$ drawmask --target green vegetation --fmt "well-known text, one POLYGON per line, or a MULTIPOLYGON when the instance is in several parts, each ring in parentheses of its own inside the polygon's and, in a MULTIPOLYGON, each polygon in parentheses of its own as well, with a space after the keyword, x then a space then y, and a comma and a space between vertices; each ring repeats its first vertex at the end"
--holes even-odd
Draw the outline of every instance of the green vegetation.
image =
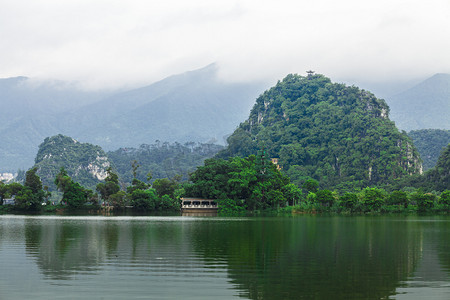
POLYGON ((301 186, 307 179, 314 179, 320 182, 320 187, 345 191, 390 183, 400 178, 419 173, 421 168, 419 156, 408 136, 396 129, 395 124, 388 119, 389 108, 383 100, 377 98, 372 94, 353 86, 349 87, 342 84, 333 83, 325 76, 312 74, 306 77, 295 75, 289 75, 274 87, 266 91, 257 99, 248 119, 242 123, 228 139, 229 146, 218 154, 219 159, 236 156, 245 157, 264 147, 269 157, 279 158, 279 163, 295 185, 301 186))
POLYGON ((432 129, 424 129, 422 130, 414 130, 409 132, 408 135, 413 141, 415 146, 420 154, 423 161, 423 168, 425 172, 435 166, 439 156, 443 150, 450 142, 450 130, 432 129))
POLYGON ((252 155, 246 158, 234 157, 227 160, 221 159, 209 159, 191 175, 192 184, 185 185, 185 196, 194 197, 217 199, 219 207, 219 212, 227 214, 243 213, 247 211, 262 211, 266 210, 288 212, 322 213, 326 212, 339 213, 385 213, 450 212, 450 190, 430 193, 419 189, 411 188, 407 191, 401 190, 394 190, 390 192, 378 187, 368 187, 350 192, 342 192, 317 188, 320 184, 316 180, 310 179, 306 180, 301 189, 290 182, 289 178, 261 154, 257 156, 252 155))
POLYGON ((426 182, 426 186, 429 190, 433 189, 436 190, 441 191, 450 187, 450 145, 449 143, 445 149, 444 149, 439 157, 435 167, 424 175, 425 179, 427 179, 423 181, 426 182))
POLYGON ((253 155, 246 158, 235 157, 229 160, 217 159, 209 159, 205 161, 205 165, 199 168, 192 174, 190 179, 193 183, 185 186, 185 194, 190 197, 197 197, 213 199, 218 199, 219 212, 242 212, 248 210, 259 210, 274 209, 298 202, 300 200, 301 192, 295 185, 291 184, 289 178, 285 175, 261 153, 258 157, 253 155))
POLYGON ((54 182, 58 189, 63 192, 63 196, 61 202, 67 205, 72 209, 79 209, 83 207, 87 203, 91 200, 93 204, 97 204, 96 198, 91 190, 84 189, 78 182, 73 181, 64 168, 61 168, 59 173, 56 177, 54 182))
POLYGON ((125 185, 129 185, 134 177, 145 182, 150 171, 154 179, 169 178, 173 178, 180 174, 184 180, 188 180, 188 173, 194 172, 196 167, 202 164, 205 159, 214 156, 219 150, 223 149, 223 146, 213 144, 189 142, 183 145, 179 143, 164 143, 157 141, 154 145, 143 144, 138 148, 123 148, 107 153, 108 158, 110 159, 125 185))
POLYGON ((65 169, 61 168, 54 180, 54 184, 62 194, 62 200, 58 203, 51 203, 49 199, 51 195, 48 191, 43 189, 41 181, 36 173, 37 169, 36 167, 26 171, 26 179, 24 185, 16 182, 8 184, 0 183, 0 212, 28 211, 33 212, 54 212, 58 209, 79 210, 85 210, 100 209, 100 203, 99 194, 104 206, 114 206, 115 209, 122 210, 128 207, 135 210, 147 212, 158 211, 180 211, 179 199, 183 190, 177 181, 166 179, 158 179, 155 188, 135 178, 125 191, 121 190, 117 174, 113 172, 112 168, 107 169, 107 176, 104 183, 98 183, 97 188, 98 194, 89 189, 85 188, 70 177, 65 169), (4 199, 12 199, 15 204, 3 205, 4 199))
MULTIPOLYGON (((306 77, 291 74, 258 98, 248 120, 241 124, 228 139, 229 146, 221 151, 222 147, 212 144, 156 142, 152 145, 142 145, 138 148, 124 148, 105 154, 100 147, 81 143, 62 135, 47 138, 40 146, 34 167, 22 175, 24 183, 0 184, 1 199, 15 198, 15 210, 41 211, 41 203, 50 203, 52 185, 62 193, 62 203, 71 210, 102 205, 122 210, 128 207, 144 212, 165 211, 179 211, 181 196, 216 199, 221 213, 234 214, 263 211, 361 213, 408 212, 448 212, 450 207, 450 143, 441 153, 435 167, 421 175, 421 161, 409 137, 404 133, 399 132, 388 118, 389 109, 384 101, 363 90, 334 83, 322 75, 311 74, 306 77), (42 183, 39 174, 45 178, 42 183)), ((413 136, 425 141, 424 135, 436 139, 444 132, 431 131, 411 132, 413 136)))
POLYGON ((60 134, 55 136, 46 138, 40 145, 35 160, 34 168, 37 168, 37 172, 41 178, 44 185, 51 190, 56 190, 54 179, 62 167, 66 170, 68 175, 81 185, 90 189, 94 188, 99 182, 105 178, 106 174, 106 170, 111 164, 108 159, 106 154, 101 147, 86 143, 81 143, 69 137, 60 134))

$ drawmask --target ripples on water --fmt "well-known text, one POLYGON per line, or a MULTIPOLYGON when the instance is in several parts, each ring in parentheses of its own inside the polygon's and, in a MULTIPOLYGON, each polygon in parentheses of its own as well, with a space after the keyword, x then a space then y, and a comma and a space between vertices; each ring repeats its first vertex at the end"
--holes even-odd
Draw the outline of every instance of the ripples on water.
POLYGON ((292 218, 230 218, 160 217, 6 216, 0 216, 0 299, 81 299, 231 299, 236 298, 261 299, 420 299, 426 293, 428 299, 449 299, 450 249, 450 218, 384 217, 319 217, 303 216, 292 218))

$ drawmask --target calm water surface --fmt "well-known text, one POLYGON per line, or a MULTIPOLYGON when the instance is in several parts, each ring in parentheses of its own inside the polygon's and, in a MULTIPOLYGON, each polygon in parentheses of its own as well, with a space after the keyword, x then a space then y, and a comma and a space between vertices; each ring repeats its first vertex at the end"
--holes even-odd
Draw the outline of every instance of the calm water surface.
POLYGON ((184 217, 62 217, 0 216, 0 299, 242 299, 450 299, 450 217, 329 217, 307 216, 276 218, 206 218, 184 217))

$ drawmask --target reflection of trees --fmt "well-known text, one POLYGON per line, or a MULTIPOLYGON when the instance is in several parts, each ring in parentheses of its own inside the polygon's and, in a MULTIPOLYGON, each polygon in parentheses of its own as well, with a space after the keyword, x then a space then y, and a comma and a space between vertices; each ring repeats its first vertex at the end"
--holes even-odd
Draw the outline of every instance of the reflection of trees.
MULTIPOLYGON (((423 230, 421 222, 403 222, 397 218, 369 217, 320 217, 302 216, 293 218, 245 219, 209 219, 189 221, 173 221, 98 220, 26 219, 24 228, 27 254, 32 257, 45 275, 53 279, 69 279, 79 271, 96 272, 106 265, 123 266, 127 272, 155 273, 164 272, 181 276, 201 276, 206 284, 210 272, 196 273, 199 269, 206 268, 210 270, 227 268, 230 281, 242 296, 252 299, 292 299, 307 298, 330 299, 347 298, 378 299, 393 294, 398 286, 413 272, 421 255, 423 230)), ((439 249, 440 258, 448 267, 450 248, 443 242, 439 249)), ((442 228, 442 232, 448 234, 449 229, 442 228)))
MULTIPOLYGON (((110 260, 121 260, 125 262, 141 262, 146 263, 156 257, 164 256, 168 249, 179 251, 191 252, 189 245, 181 234, 182 226, 166 226, 153 222, 136 222, 108 220, 97 221, 82 219, 25 219, 25 241, 27 253, 34 257, 37 264, 45 275, 55 279, 70 279, 72 275, 82 271, 94 272, 110 260), (174 245, 178 246, 173 249, 174 245)), ((177 255, 181 261, 184 255, 177 255)))
POLYGON ((438 218, 437 226, 438 230, 436 231, 437 235, 436 237, 437 241, 437 250, 439 259, 443 269, 447 272, 447 276, 450 276, 450 239, 449 241, 450 233, 450 229, 449 218, 442 217, 444 218, 438 218))
POLYGON ((94 270, 104 258, 106 253, 114 248, 117 242, 117 225, 105 222, 100 223, 88 224, 79 221, 71 220, 43 220, 27 219, 25 225, 25 233, 26 249, 28 253, 36 257, 36 262, 45 275, 58 279, 67 279, 77 271, 94 270))
POLYGON ((197 250, 210 259, 225 259, 228 265, 230 278, 246 296, 252 299, 288 299, 311 298, 327 299, 348 298, 378 299, 393 294, 400 281, 405 280, 417 263, 420 255, 421 238, 419 230, 408 230, 410 226, 418 226, 412 222, 390 222, 380 218, 329 218, 300 217, 288 219, 256 220, 250 221, 243 227, 240 221, 222 224, 214 223, 196 229, 193 241, 197 250))

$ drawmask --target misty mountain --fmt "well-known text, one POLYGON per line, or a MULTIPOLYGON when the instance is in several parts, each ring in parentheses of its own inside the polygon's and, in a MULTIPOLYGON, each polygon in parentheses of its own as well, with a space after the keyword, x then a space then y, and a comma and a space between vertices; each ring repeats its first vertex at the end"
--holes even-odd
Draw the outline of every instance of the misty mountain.
POLYGON ((397 128, 407 131, 422 129, 450 129, 450 95, 450 74, 436 74, 430 78, 403 92, 387 98, 386 100, 390 107, 390 118, 395 121, 397 128))
POLYGON ((67 119, 64 125, 69 133, 79 139, 89 141, 100 145, 107 150, 112 150, 125 146, 137 146, 143 143, 151 143, 157 140, 182 143, 192 141, 225 143, 224 137, 232 132, 239 123, 249 112, 253 101, 263 89, 263 84, 225 83, 217 79, 217 68, 214 64, 201 69, 170 77, 151 85, 115 95, 89 106, 83 107, 71 115, 72 119, 67 119), (82 127, 78 126, 80 120, 84 123, 82 127))
POLYGON ((96 102, 110 94, 103 92, 91 92, 83 91, 68 83, 55 81, 36 82, 26 77, 17 77, 13 78, 0 79, 0 171, 15 171, 19 168, 25 169, 31 167, 39 145, 44 138, 62 132, 58 125, 59 121, 74 110, 91 103, 96 102))
POLYGON ((263 89, 265 85, 260 83, 227 83, 218 79, 217 68, 214 64, 201 69, 172 76, 145 87, 117 93, 95 92, 80 91, 70 84, 59 82, 35 84, 26 77, 0 79, 0 154, 0 171, 15 171, 19 168, 27 169, 33 165, 33 159, 43 138, 59 134, 68 135, 80 141, 99 145, 106 150, 113 150, 123 147, 136 147, 144 143, 152 143, 156 140, 171 142, 216 142, 224 144, 224 136, 231 133, 250 110, 253 101, 263 89))

